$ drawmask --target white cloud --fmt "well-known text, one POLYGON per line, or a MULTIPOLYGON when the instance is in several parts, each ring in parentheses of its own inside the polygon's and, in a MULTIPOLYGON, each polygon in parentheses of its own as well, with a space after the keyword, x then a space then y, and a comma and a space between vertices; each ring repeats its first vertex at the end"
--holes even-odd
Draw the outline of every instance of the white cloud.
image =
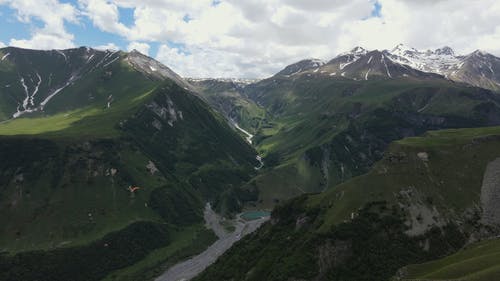
POLYGON ((127 50, 130 51, 134 50, 134 49, 145 55, 147 55, 149 56, 150 45, 146 43, 136 42, 132 42, 127 46, 127 50))
POLYGON ((99 50, 103 50, 103 51, 107 50, 111 50, 115 51, 121 49, 114 43, 106 43, 108 44, 95 46, 92 48, 99 50))
POLYGON ((3 48, 7 46, 2 42, 0 40, 0 48, 3 48))
POLYGON ((4 0, 1 4, 6 4, 16 11, 16 15, 18 20, 24 23, 30 23, 35 19, 43 22, 43 27, 37 27, 32 30, 32 37, 28 39, 22 39, 12 38, 9 43, 11 45, 25 48, 44 49, 51 49, 55 48, 60 49, 74 47, 73 40, 74 36, 66 31, 63 23, 70 22, 74 23, 78 22, 77 17, 78 12, 75 7, 67 3, 61 3, 56 0, 4 0))
POLYGON ((74 38, 64 30, 64 21, 76 21, 79 14, 87 16, 98 29, 121 36, 129 42, 128 50, 134 48, 149 54, 151 42, 161 44, 156 57, 185 76, 203 76, 264 77, 274 73, 290 63, 309 57, 330 59, 339 53, 360 45, 370 49, 390 49, 400 42, 421 49, 434 48, 449 45, 461 54, 480 48, 500 56, 500 2, 496 0, 471 1, 467 0, 378 0, 381 6, 380 17, 371 17, 376 0, 224 0, 214 6, 212 0, 187 1, 183 0, 78 0, 78 12, 70 4, 62 4, 55 0, 37 0, 36 10, 27 5, 35 0, 2 0, 19 11, 18 18, 25 22, 35 17, 45 22, 45 27, 35 31, 32 38, 12 41, 18 45, 33 46, 70 46, 74 38), (132 23, 126 25, 120 21, 120 8, 134 8, 132 23))
POLYGON ((73 40, 73 36, 69 35, 62 37, 55 34, 48 34, 41 30, 34 34, 30 39, 11 39, 9 43, 10 46, 14 46, 22 48, 33 49, 64 49, 76 47, 75 46, 72 40, 73 40))
POLYGON ((115 3, 111 1, 101 0, 80 0, 79 2, 84 10, 84 14, 90 18, 93 21, 94 25, 103 31, 124 35, 128 33, 127 27, 123 24, 119 22, 119 16, 118 7, 115 3))
POLYGON ((106 3, 111 15, 106 25, 93 18, 95 24, 104 30, 110 30, 115 27, 116 32, 131 41, 159 42, 163 44, 156 55, 158 59, 187 76, 267 76, 279 70, 287 64, 307 57, 332 58, 338 53, 359 45, 372 49, 388 49, 401 42, 419 48, 436 48, 448 44, 463 53, 480 47, 500 55, 498 24, 494 24, 500 16, 500 4, 495 0, 473 1, 461 0, 420 1, 398 0, 378 0, 382 6, 381 17, 370 17, 376 0, 251 0, 247 1, 226 0, 215 6, 211 0, 195 1, 180 1, 145 0, 140 2, 129 0, 80 0, 80 2, 98 1, 106 3), (134 24, 129 27, 119 28, 117 7, 134 8, 134 24), (167 41, 184 44, 183 51, 170 47, 167 41), (187 15, 191 18, 187 22, 182 19, 187 15))
POLYGON ((178 48, 172 48, 167 45, 160 45, 156 59, 166 64, 182 76, 187 77, 217 77, 228 76, 223 74, 234 73, 239 71, 238 66, 235 62, 235 58, 234 55, 216 50, 206 49, 191 48, 191 53, 186 53, 178 48), (228 63, 229 60, 232 63, 228 63))

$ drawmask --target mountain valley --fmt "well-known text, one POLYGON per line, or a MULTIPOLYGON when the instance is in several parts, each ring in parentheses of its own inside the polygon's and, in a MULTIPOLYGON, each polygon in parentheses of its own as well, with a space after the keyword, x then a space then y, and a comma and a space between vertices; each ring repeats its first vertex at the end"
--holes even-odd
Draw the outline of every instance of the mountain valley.
POLYGON ((154 280, 177 263, 199 255, 203 258, 221 235, 203 226, 208 202, 221 217, 220 221, 235 244, 193 280, 399 280, 461 278, 468 280, 491 280, 500 272, 495 265, 478 267, 468 258, 486 259, 484 255, 495 255, 500 219, 497 209, 500 124, 500 59, 481 51, 458 56, 448 47, 425 52, 399 45, 390 50, 367 50, 359 46, 326 62, 316 59, 301 60, 264 79, 183 78, 161 63, 136 51, 102 51, 86 47, 64 50, 39 51, 8 47, 0 49, 0 223, 0 280, 154 280), (257 221, 245 222, 240 213, 249 211, 272 211, 270 219, 252 234, 243 227, 257 221), (491 244, 492 252, 481 249, 491 244))

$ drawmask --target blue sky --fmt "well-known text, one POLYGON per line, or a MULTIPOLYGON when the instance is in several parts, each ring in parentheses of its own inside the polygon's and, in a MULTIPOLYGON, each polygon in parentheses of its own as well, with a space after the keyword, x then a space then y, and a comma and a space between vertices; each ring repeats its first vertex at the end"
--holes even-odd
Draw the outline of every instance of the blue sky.
POLYGON ((18 21, 14 14, 15 14, 15 11, 7 6, 0 5, 0 25, 2 28, 0 34, 0 41, 4 42, 8 42, 11 38, 20 37, 24 38, 29 36, 30 32, 31 24, 24 24, 18 21))
MULTIPOLYGON (((91 19, 80 11, 78 11, 78 22, 70 22, 66 21, 64 24, 66 31, 74 36, 73 42, 74 46, 109 47, 117 48, 123 50, 129 50, 128 45, 132 42, 120 34, 104 31, 93 23, 91 19)), ((0 25, 3 29, 0 33, 0 41, 7 45, 13 39, 25 39, 30 37, 37 30, 42 29, 46 23, 36 17, 32 17, 27 21, 19 20, 19 12, 7 5, 2 5, 0 0, 0 25)), ((149 46, 149 55, 155 56, 160 45, 163 44, 176 49, 181 53, 186 54, 190 54, 184 43, 166 39, 161 41, 152 39, 154 40, 145 40, 149 46)), ((134 27, 134 8, 117 6, 118 16, 118 21, 128 28, 134 27)), ((76 8, 82 7, 77 0, 65 0, 58 3, 69 4, 76 8)), ((182 19, 187 23, 193 19, 187 12, 182 19)), ((221 1, 213 1, 211 6, 217 6, 221 1)), ((55 49, 59 46, 53 46, 55 49)))
MULTIPOLYGON (((103 31, 98 28, 92 23, 91 19, 85 16, 79 16, 79 23, 65 23, 67 31, 75 35, 74 42, 76 46, 103 46, 112 43, 122 50, 126 50, 128 43, 127 39, 117 34, 103 31)), ((28 22, 22 22, 18 20, 16 11, 7 5, 0 5, 0 24, 2 27, 2 31, 0 34, 0 42, 8 42, 13 38, 19 39, 28 38, 33 30, 43 28, 44 23, 35 17, 28 22)), ((119 17, 119 21, 128 27, 134 26, 134 8, 118 7, 119 17)), ((377 1, 373 3, 373 8, 370 17, 380 17, 382 5, 377 1)), ((174 48, 178 48, 184 52, 188 52, 183 44, 167 40, 166 44, 174 48)), ((150 42, 150 54, 155 55, 161 42, 150 42)), ((67 3, 77 7, 79 6, 77 0, 59 1, 62 3, 67 3)), ((192 16, 186 13, 183 18, 184 22, 188 22, 192 20, 192 16)), ((216 6, 220 4, 220 1, 214 0, 212 5, 216 6)))
POLYGON ((313 57, 327 60, 358 45, 370 49, 389 49, 400 43, 421 49, 436 48, 446 45, 453 47, 459 53, 466 53, 479 48, 500 55, 500 2, 496 0, 471 1, 467 0, 414 1, 410 0, 189 0, 0 0, 0 46, 11 45, 27 48, 46 49, 85 46, 126 50, 136 49, 163 62, 184 76, 203 77, 209 76, 254 77, 264 77, 277 71, 286 65, 304 58, 313 57))
MULTIPOLYGON (((88 17, 79 15, 77 23, 67 22, 65 24, 67 31, 75 35, 74 42, 76 46, 103 46, 112 42, 121 49, 126 49, 127 43, 126 39, 119 35, 102 31, 94 26, 92 22, 88 17)), ((31 33, 35 30, 43 28, 44 23, 36 17, 32 17, 29 22, 23 22, 18 20, 17 11, 6 5, 0 5, 0 24, 2 27, 0 34, 0 41, 6 44, 13 38, 18 39, 22 39, 29 38, 31 33)), ((129 26, 133 25, 134 21, 133 15, 134 9, 120 8, 120 21, 129 26)), ((78 6, 78 1, 74 0, 60 1, 62 3, 68 3, 76 7, 78 6)))

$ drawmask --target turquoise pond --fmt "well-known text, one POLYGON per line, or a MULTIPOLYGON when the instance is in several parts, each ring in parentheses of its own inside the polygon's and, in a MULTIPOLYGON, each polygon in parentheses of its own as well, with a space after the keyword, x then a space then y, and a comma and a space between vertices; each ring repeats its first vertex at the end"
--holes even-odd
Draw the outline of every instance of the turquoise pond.
POLYGON ((241 217, 242 218, 246 220, 253 220, 258 219, 264 217, 270 216, 270 212, 266 211, 247 211, 242 214, 241 217))

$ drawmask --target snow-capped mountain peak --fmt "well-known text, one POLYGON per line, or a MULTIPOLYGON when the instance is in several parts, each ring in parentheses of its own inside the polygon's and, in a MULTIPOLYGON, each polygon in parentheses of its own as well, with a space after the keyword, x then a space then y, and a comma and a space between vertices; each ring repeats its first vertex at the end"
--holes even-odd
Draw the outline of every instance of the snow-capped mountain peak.
POLYGON ((319 59, 306 59, 295 63, 288 66, 277 74, 278 75, 284 75, 286 76, 293 75, 300 72, 312 69, 318 68, 324 65, 326 63, 325 62, 319 59))
POLYGON ((467 55, 457 55, 452 48, 446 46, 434 50, 420 51, 400 44, 390 51, 385 51, 388 57, 395 62, 409 66, 420 71, 440 74, 451 80, 468 83, 472 85, 495 90, 500 90, 500 59, 486 52, 479 50, 467 55))
POLYGON ((354 48, 350 51, 353 54, 365 54, 369 51, 365 49, 362 47, 358 46, 354 48))
POLYGON ((433 52, 437 55, 441 55, 454 56, 455 54, 454 50, 451 48, 447 46, 444 46, 444 47, 437 49, 433 52))
POLYGON ((476 50, 467 56, 468 57, 473 57, 482 58, 486 57, 491 56, 493 57, 494 56, 489 53, 479 49, 477 50, 476 50))
POLYGON ((474 86, 500 91, 500 58, 480 50, 467 55, 457 55, 451 47, 445 46, 437 49, 421 50, 398 43, 393 49, 380 51, 376 50, 368 50, 362 47, 356 47, 335 57, 327 63, 314 59, 306 59, 290 65, 285 68, 276 75, 287 77, 328 77, 334 79, 350 79, 359 80, 382 79, 392 79, 412 77, 419 79, 440 79, 444 78, 459 82, 464 82, 474 86))
POLYGON ((338 55, 338 57, 342 56, 351 55, 358 56, 362 55, 366 55, 369 51, 366 49, 360 46, 357 46, 350 50, 351 51, 344 52, 338 55))
POLYGON ((441 75, 448 76, 450 71, 456 70, 457 66, 460 65, 462 57, 455 56, 454 50, 449 47, 445 47, 437 49, 434 51, 430 50, 424 51, 420 51, 414 48, 409 48, 401 44, 389 51, 385 51, 390 59, 401 64, 407 65, 420 71, 436 73, 441 75))
POLYGON ((403 56, 408 55, 412 55, 419 52, 414 48, 407 47, 406 45, 400 43, 391 50, 390 53, 393 54, 403 56))

